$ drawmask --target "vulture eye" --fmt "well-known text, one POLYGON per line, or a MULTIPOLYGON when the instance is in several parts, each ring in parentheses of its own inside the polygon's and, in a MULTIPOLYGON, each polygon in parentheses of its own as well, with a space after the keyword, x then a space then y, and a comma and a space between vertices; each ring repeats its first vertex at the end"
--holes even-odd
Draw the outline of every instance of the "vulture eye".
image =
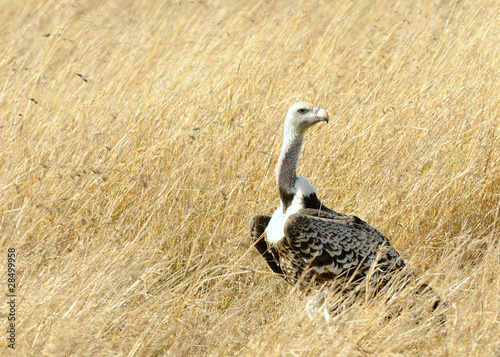
POLYGON ((306 109, 300 108, 302 109, 298 109, 297 112, 301 114, 304 114, 308 111, 306 109))

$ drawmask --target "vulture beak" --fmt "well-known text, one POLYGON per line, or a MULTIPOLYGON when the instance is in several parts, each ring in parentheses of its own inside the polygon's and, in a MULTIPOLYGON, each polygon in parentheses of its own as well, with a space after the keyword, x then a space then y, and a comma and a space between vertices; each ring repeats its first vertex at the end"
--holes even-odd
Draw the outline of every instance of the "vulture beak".
POLYGON ((328 124, 329 120, 329 117, 328 112, 324 109, 317 107, 313 107, 313 111, 317 116, 320 122, 321 121, 326 121, 328 124))

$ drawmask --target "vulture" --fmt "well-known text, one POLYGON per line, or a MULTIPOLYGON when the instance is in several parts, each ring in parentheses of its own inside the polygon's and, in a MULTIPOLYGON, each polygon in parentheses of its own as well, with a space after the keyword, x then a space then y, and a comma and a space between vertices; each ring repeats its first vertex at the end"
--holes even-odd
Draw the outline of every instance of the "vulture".
POLYGON ((265 260, 273 272, 279 274, 292 284, 298 284, 302 287, 321 286, 341 281, 344 290, 349 285, 354 287, 363 281, 372 283, 379 288, 383 286, 406 265, 395 248, 383 234, 358 217, 335 212, 321 203, 312 184, 304 176, 297 176, 296 171, 306 131, 316 124, 329 121, 329 116, 326 110, 305 102, 300 102, 291 106, 286 115, 284 126, 284 139, 276 169, 276 180, 281 204, 272 215, 255 215, 250 220, 250 234, 256 248, 265 260))

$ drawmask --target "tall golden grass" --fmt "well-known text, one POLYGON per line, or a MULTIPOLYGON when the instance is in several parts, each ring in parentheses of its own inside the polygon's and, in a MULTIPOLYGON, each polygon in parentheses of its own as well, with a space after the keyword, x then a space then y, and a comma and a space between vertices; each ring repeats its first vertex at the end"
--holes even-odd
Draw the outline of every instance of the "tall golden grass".
MULTIPOLYGON (((326 356, 406 355, 498 356, 500 352, 499 200, 500 196, 499 107, 500 89, 500 7, 496 1, 235 1, 55 1, 13 0, 0 3, 0 208, 1 271, 7 272, 7 247, 15 247, 18 291, 16 351, 7 348, 6 333, 0 339, 4 353, 38 356, 98 355, 121 356, 199 355, 326 356), (247 227, 251 214, 272 212, 279 202, 274 182, 274 169, 281 143, 283 118, 289 106, 300 99, 312 102, 329 110, 332 122, 310 129, 298 171, 314 184, 323 203, 340 212, 357 215, 387 235, 410 266, 417 268, 448 303, 444 326, 421 310, 418 321, 410 311, 386 322, 384 298, 357 302, 327 324, 321 317, 309 320, 303 311, 307 298, 270 272, 249 242, 247 227)), ((2 304, 2 332, 7 330, 7 304, 2 304)), ((7 273, 1 284, 5 297, 7 273)))

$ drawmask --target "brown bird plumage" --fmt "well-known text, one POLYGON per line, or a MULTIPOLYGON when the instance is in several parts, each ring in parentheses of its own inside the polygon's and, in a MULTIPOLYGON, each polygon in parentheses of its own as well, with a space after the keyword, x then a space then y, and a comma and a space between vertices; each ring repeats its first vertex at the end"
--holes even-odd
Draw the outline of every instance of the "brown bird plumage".
POLYGON ((273 216, 259 215, 252 217, 250 224, 250 233, 257 249, 274 273, 280 274, 288 281, 292 283, 299 281, 302 285, 321 284, 331 281, 343 281, 358 282, 367 277, 372 281, 384 282, 389 280, 394 272, 406 266, 397 251, 383 234, 356 216, 346 216, 329 209, 322 204, 317 197, 313 186, 303 177, 296 177, 296 170, 305 132, 311 126, 322 121, 328 122, 328 113, 324 110, 307 103, 296 103, 288 111, 285 122, 283 146, 276 170, 277 184, 282 203, 273 216))

